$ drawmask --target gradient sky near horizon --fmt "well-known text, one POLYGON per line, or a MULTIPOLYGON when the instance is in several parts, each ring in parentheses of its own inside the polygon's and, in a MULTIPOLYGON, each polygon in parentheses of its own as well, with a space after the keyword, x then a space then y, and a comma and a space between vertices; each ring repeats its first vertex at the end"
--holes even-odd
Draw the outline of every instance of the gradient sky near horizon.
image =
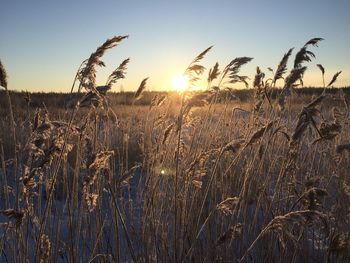
POLYGON ((148 88, 152 90, 162 90, 171 89, 174 76, 182 72, 194 57, 210 45, 214 45, 213 49, 202 62, 209 69, 217 60, 222 67, 235 57, 244 56, 254 57, 254 60, 242 68, 241 74, 253 78, 257 65, 268 74, 267 67, 275 68, 284 54, 290 47, 295 47, 294 54, 305 42, 314 37, 324 37, 318 48, 311 47, 317 58, 306 64, 308 68, 304 80, 305 86, 322 86, 322 79, 316 64, 321 63, 326 68, 326 81, 329 81, 335 72, 342 70, 336 86, 350 86, 350 0, 296 0, 292 1, 278 0, 234 0, 208 1, 127 0, 123 1, 69 0, 52 1, 44 0, 23 1, 15 0, 2 0, 0 6, 0 56, 9 76, 9 88, 15 90, 69 92, 79 64, 107 39, 115 35, 130 35, 129 39, 125 40, 117 47, 107 52, 103 59, 107 67, 98 69, 97 84, 104 84, 108 75, 127 57, 131 58, 126 78, 115 85, 113 91, 137 89, 139 83, 145 77, 149 77, 148 88))

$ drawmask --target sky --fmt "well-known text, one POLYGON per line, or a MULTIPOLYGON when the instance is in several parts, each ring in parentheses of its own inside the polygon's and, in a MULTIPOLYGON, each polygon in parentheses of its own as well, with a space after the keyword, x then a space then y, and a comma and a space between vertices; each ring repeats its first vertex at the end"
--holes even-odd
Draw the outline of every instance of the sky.
POLYGON ((172 81, 175 76, 182 73, 194 57, 209 46, 215 45, 202 63, 209 70, 217 61, 221 68, 236 57, 246 56, 255 58, 241 69, 241 74, 253 78, 257 65, 269 76, 268 67, 275 69, 283 55, 291 46, 295 48, 289 67, 290 69, 295 52, 313 37, 321 37, 325 39, 317 47, 309 49, 317 56, 312 62, 305 64, 308 68, 303 81, 306 86, 322 86, 322 77, 316 64, 322 64, 326 70, 326 83, 338 71, 342 70, 336 86, 350 86, 350 0, 295 0, 291 1, 279 0, 207 0, 198 1, 166 0, 108 0, 104 1, 88 0, 0 0, 0 58, 6 69, 9 77, 9 89, 15 90, 69 92, 78 66, 108 38, 118 35, 130 35, 117 47, 108 51, 102 59, 106 63, 106 68, 99 68, 97 74, 97 85, 103 85, 111 72, 126 58, 130 57, 130 62, 125 80, 118 81, 113 87, 113 91, 134 91, 144 77, 149 77, 148 90, 165 90, 172 89, 172 81))

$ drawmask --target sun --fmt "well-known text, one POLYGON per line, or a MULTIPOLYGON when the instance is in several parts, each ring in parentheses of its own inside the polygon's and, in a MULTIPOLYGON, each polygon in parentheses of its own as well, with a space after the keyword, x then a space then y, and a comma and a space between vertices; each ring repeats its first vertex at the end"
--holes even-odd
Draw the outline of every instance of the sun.
POLYGON ((173 88, 177 91, 181 92, 185 90, 188 86, 188 77, 184 75, 178 75, 174 77, 173 82, 173 88))

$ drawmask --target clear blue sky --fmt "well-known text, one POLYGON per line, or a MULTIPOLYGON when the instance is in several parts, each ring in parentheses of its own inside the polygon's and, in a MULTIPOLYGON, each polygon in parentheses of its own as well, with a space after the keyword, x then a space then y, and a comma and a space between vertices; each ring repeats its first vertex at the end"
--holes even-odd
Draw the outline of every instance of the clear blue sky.
POLYGON ((69 91, 77 68, 82 60, 86 58, 101 44, 108 38, 117 35, 129 34, 130 38, 126 40, 118 47, 108 52, 103 59, 108 67, 98 70, 98 84, 104 84, 106 77, 124 58, 130 57, 131 61, 126 79, 116 84, 113 89, 117 92, 122 84, 125 90, 135 90, 139 82, 145 77, 150 77, 148 88, 155 90, 170 89, 173 76, 183 71, 193 57, 210 45, 215 45, 213 50, 203 62, 208 69, 217 61, 222 66, 234 58, 240 56, 254 57, 253 61, 242 69, 242 73, 253 77, 256 66, 260 66, 267 74, 267 67, 275 68, 283 55, 291 46, 298 49, 309 39, 315 37, 325 38, 318 48, 312 48, 318 58, 308 65, 309 69, 305 76, 305 85, 321 85, 322 81, 316 64, 321 63, 326 69, 326 78, 330 79, 336 71, 343 70, 339 78, 338 86, 350 85, 350 0, 322 0, 273 1, 267 0, 176 1, 128 0, 123 1, 71 0, 22 0, 2 0, 0 6, 0 57, 8 72, 10 89, 36 91, 69 91))

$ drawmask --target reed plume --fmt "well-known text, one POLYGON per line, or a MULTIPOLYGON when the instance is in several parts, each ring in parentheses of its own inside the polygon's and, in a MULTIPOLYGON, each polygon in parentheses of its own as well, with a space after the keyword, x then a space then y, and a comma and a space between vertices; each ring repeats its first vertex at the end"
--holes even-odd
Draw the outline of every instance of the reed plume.
POLYGON ((134 100, 137 100, 141 98, 142 96, 142 94, 146 87, 146 85, 148 78, 146 78, 142 80, 137 90, 134 95, 134 100))
POLYGON ((273 85, 275 85, 278 79, 284 78, 283 77, 287 70, 287 66, 288 60, 291 55, 294 48, 292 48, 285 54, 284 55, 277 68, 275 74, 273 78, 273 85))
POLYGON ((112 85, 116 83, 116 81, 120 79, 124 79, 125 77, 126 72, 128 63, 130 62, 130 58, 127 58, 110 74, 107 80, 106 85, 107 86, 111 87, 112 85))
POLYGON ((324 76, 325 72, 325 71, 324 67, 320 64, 315 65, 319 68, 323 76, 324 76))
POLYGON ((333 77, 332 78, 332 79, 327 86, 328 87, 335 83, 338 77, 342 72, 343 71, 338 71, 340 72, 335 73, 333 77))
POLYGON ((101 62, 101 58, 107 50, 112 48, 116 46, 123 40, 129 37, 127 36, 116 36, 109 39, 108 39, 99 47, 97 49, 94 53, 92 53, 87 61, 85 66, 82 68, 81 73, 82 78, 81 80, 81 84, 84 88, 88 90, 88 91, 95 90, 96 65, 97 66, 104 66, 104 64, 102 60, 101 62))
POLYGON ((227 83, 232 84, 234 84, 238 82, 243 82, 248 88, 248 84, 247 81, 248 77, 244 76, 238 75, 239 72, 241 67, 251 61, 254 58, 248 57, 238 57, 234 59, 224 68, 222 75, 221 80, 225 80, 227 77, 227 83))
POLYGON ((309 45, 316 46, 317 46, 319 42, 323 40, 323 38, 314 38, 310 40, 298 51, 298 52, 295 57, 294 64, 294 68, 300 68, 304 62, 311 62, 312 58, 315 58, 315 54, 312 52, 308 50, 309 45))
POLYGON ((210 46, 199 54, 194 59, 185 70, 184 75, 188 76, 189 78, 189 82, 192 86, 198 79, 199 81, 199 77, 198 76, 202 74, 204 72, 205 68, 205 67, 199 64, 198 64, 212 48, 214 46, 210 46))
POLYGON ((219 65, 218 62, 216 62, 213 68, 212 67, 209 71, 207 82, 210 83, 218 77, 220 73, 219 69, 219 65))

